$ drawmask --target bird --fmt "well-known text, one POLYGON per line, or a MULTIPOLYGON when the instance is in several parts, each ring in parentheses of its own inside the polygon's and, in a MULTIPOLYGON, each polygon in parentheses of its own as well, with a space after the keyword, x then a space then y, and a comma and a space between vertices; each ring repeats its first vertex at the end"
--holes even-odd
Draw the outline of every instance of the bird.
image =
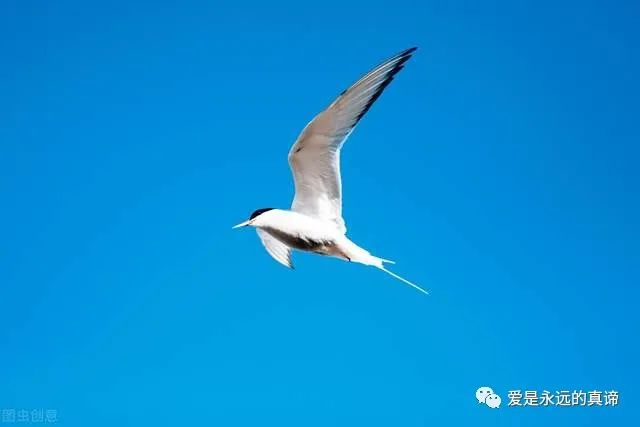
POLYGON ((340 166, 340 156, 343 145, 356 126, 418 48, 413 46, 391 57, 375 67, 345 90, 324 110, 315 116, 302 131, 288 153, 288 161, 294 178, 295 195, 290 209, 264 208, 254 210, 249 219, 231 228, 254 227, 267 252, 280 264, 293 269, 292 250, 309 252, 375 267, 423 293, 428 294, 425 289, 387 269, 384 264, 394 264, 394 262, 374 255, 356 244, 346 236, 346 226, 342 214, 342 188, 340 166))

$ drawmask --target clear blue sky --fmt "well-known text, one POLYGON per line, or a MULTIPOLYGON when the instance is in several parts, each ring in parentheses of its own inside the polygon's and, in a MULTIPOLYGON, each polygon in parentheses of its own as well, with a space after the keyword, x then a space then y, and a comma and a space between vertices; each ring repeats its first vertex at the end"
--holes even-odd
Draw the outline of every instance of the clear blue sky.
POLYGON ((638 425, 638 359, 640 257, 639 144, 640 6, 634 1, 496 1, 292 2, 126 1, 108 2, 8 0, 0 8, 0 408, 56 408, 60 426, 213 425, 217 426, 638 425), (355 130, 343 151, 344 211, 351 238, 380 255, 398 261, 395 270, 431 290, 429 298, 372 269, 302 253, 295 256, 297 270, 289 271, 267 256, 253 231, 229 229, 261 206, 289 207, 293 190, 285 154, 304 125, 350 83, 384 58, 415 44, 421 48, 355 130), (476 403, 473 392, 481 385, 491 386, 506 400, 506 390, 619 390, 621 398, 617 408, 503 408, 493 411, 476 403))

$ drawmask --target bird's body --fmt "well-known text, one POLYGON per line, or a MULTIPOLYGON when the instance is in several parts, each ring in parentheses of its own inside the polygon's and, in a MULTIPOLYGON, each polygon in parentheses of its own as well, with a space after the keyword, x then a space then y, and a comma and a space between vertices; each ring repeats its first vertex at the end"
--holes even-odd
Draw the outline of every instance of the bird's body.
POLYGON ((260 229, 287 246, 294 249, 338 258, 348 261, 371 265, 382 266, 383 259, 373 256, 368 252, 351 241, 331 223, 313 218, 309 216, 288 210, 273 209, 260 215, 252 225, 260 229))
POLYGON ((375 267, 425 293, 423 289, 386 269, 383 264, 392 262, 373 255, 350 240, 346 235, 346 228, 342 213, 342 193, 340 171, 340 152, 344 143, 359 121, 369 109, 417 48, 410 48, 396 55, 373 69, 341 94, 329 107, 315 117, 303 130, 289 152, 288 158, 295 181, 295 196, 290 210, 267 208, 256 210, 248 220, 234 227, 251 226, 255 227, 262 242, 269 254, 280 263, 292 269, 291 254, 293 249, 315 253, 375 267))

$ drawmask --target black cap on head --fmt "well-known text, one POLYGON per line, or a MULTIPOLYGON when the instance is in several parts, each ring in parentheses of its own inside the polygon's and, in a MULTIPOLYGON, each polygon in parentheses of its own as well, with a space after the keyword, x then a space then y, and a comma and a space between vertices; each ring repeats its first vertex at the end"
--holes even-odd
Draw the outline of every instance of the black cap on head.
POLYGON ((273 208, 263 208, 255 211, 251 214, 250 219, 251 220, 255 218, 263 213, 275 209, 273 208))

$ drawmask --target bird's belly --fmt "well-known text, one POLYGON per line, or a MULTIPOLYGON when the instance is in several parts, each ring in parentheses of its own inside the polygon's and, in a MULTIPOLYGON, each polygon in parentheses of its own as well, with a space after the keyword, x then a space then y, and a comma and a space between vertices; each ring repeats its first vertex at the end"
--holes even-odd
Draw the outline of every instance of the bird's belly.
POLYGON ((335 241, 331 238, 322 238, 315 236, 307 236, 296 233, 288 233, 281 230, 270 229, 269 233, 286 245, 292 248, 302 251, 318 253, 328 255, 332 254, 332 249, 335 245, 335 241))

